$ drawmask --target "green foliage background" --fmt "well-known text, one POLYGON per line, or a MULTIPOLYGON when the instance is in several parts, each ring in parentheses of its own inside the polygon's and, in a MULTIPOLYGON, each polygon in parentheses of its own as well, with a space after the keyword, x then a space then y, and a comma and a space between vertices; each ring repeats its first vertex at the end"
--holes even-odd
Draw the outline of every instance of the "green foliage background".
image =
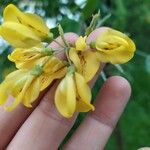
MULTIPOLYGON (((106 150, 135 150, 141 147, 146 146, 150 146, 150 96, 149 92, 150 88, 150 43, 149 39, 150 31, 150 0, 54 0, 31 0, 33 1, 28 0, 24 1, 18 0, 0 0, 0 22, 2 22, 2 14, 3 10, 7 5, 11 3, 15 4, 24 10, 30 10, 42 16, 46 20, 50 20, 54 26, 59 22, 61 23, 66 33, 67 32, 71 31, 82 35, 86 26, 90 23, 92 14, 96 13, 100 8, 101 12, 101 16, 103 17, 109 13, 112 14, 111 18, 104 23, 105 26, 109 26, 119 30, 128 34, 135 42, 137 46, 137 51, 133 60, 121 66, 123 67, 125 73, 123 75, 119 72, 112 66, 108 66, 105 70, 108 76, 113 75, 121 75, 127 78, 131 83, 133 92, 132 93, 131 99, 124 113, 106 147, 106 150)), ((10 52, 11 48, 0 39, 0 82, 4 77, 4 76, 14 68, 13 64, 12 64, 7 60, 7 56, 10 52)), ((73 132, 78 126, 86 114, 80 114, 76 123, 70 133, 66 138, 65 142, 73 132)), ((102 80, 100 77, 93 90, 93 96, 94 98, 102 84, 102 80)))

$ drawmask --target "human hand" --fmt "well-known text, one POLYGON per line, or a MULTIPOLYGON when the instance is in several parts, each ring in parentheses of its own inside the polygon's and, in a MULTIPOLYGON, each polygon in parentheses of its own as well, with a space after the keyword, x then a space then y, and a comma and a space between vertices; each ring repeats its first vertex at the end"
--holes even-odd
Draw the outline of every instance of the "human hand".
MULTIPOLYGON (((57 81, 51 85, 48 90, 42 93, 34 105, 32 109, 25 108, 21 105, 11 112, 4 112, 0 107, 0 150, 6 149, 11 150, 45 150, 49 149, 53 150, 57 149, 64 138, 74 123, 76 115, 71 119, 67 119, 59 115, 53 103, 54 92, 57 85, 59 81, 57 81)), ((83 149, 90 150, 102 150, 107 142, 127 102, 129 98, 131 91, 129 83, 123 78, 118 76, 114 76, 109 78, 104 84, 101 89, 97 97, 95 105, 95 112, 90 112, 80 126, 73 135, 64 148, 66 150, 72 150, 76 149, 83 150, 83 149)), ((73 44, 78 36, 72 33, 64 34, 67 41, 73 44)), ((90 41, 95 39, 99 33, 97 32, 93 32, 88 39, 90 41)), ((57 43, 51 43, 50 47, 58 47, 57 43)), ((95 81, 96 77, 90 83, 91 89, 95 81)), ((60 43, 61 42, 59 37, 58 39, 60 43)))

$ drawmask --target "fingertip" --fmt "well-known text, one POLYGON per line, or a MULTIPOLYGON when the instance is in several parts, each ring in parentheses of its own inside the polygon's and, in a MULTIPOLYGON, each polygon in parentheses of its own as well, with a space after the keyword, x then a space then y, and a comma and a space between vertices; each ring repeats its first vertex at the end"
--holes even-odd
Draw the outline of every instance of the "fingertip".
POLYGON ((102 87, 97 97, 97 99, 95 105, 96 108, 94 112, 92 112, 92 115, 97 118, 100 122, 102 122, 108 126, 109 126, 112 128, 114 128, 117 122, 125 107, 129 99, 131 93, 131 89, 130 85, 126 79, 122 77, 118 76, 115 76, 108 78, 102 87))
MULTIPOLYGON (((75 43, 75 42, 79 36, 75 33, 71 32, 67 32, 69 33, 65 33, 64 36, 64 37, 69 44, 74 45, 75 43)), ((60 48, 60 44, 59 46, 54 40, 52 43, 51 42, 49 46, 52 48, 56 48, 54 49, 60 48)), ((65 45, 64 44, 61 37, 60 36, 55 39, 55 40, 61 44, 61 45, 65 45)))
POLYGON ((72 44, 73 46, 75 43, 75 42, 79 36, 75 33, 71 32, 67 32, 69 33, 65 33, 65 36, 64 34, 66 41, 67 39, 68 43, 72 44))
POLYGON ((130 92, 130 86, 127 80, 122 77, 116 76, 115 76, 108 78, 108 79, 104 84, 97 98, 97 101, 95 105, 96 109, 88 115, 80 126, 73 135, 71 139, 67 144, 65 147, 66 150, 75 149, 104 149, 105 146, 107 141, 111 134, 124 108, 127 101, 127 96, 125 99, 125 95, 122 95, 123 91, 129 96, 130 92))
POLYGON ((98 28, 91 32, 87 38, 87 42, 88 44, 96 40, 97 37, 109 28, 107 27, 101 27, 99 28, 98 28))
POLYGON ((109 88, 112 93, 118 93, 123 96, 128 98, 129 96, 130 98, 131 92, 131 87, 128 81, 124 77, 118 76, 111 76, 113 77, 109 77, 106 81, 104 86, 108 86, 106 87, 109 88))

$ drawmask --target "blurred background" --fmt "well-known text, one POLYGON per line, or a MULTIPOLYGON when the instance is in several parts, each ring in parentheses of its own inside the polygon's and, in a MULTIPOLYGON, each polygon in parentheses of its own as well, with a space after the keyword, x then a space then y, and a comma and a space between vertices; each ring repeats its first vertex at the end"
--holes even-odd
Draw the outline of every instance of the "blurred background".
MULTIPOLYGON (((118 124, 105 149, 108 150, 135 150, 141 147, 146 146, 150 146, 150 0, 31 0, 0 0, 0 24, 3 21, 2 16, 3 10, 8 4, 13 3, 21 9, 27 11, 36 13, 43 17, 50 28, 52 28, 53 33, 57 36, 56 27, 58 21, 63 27, 66 33, 70 31, 80 34, 84 33, 85 29, 89 24, 91 20, 91 15, 97 13, 99 9, 101 13, 101 18, 111 16, 102 24, 105 26, 109 26, 116 29, 121 31, 129 35, 136 43, 137 49, 135 56, 130 62, 125 64, 118 67, 109 65, 104 70, 107 77, 113 75, 119 75, 123 76, 129 80, 132 86, 132 94, 131 99, 126 108, 124 113, 121 118, 118 124)), ((11 51, 12 49, 5 41, 0 38, 0 83, 8 73, 15 69, 14 65, 8 61, 7 56, 11 51)), ((84 118, 86 114, 80 114, 74 126, 62 144, 63 145, 68 139, 84 118)), ((103 83, 103 79, 100 76, 96 84, 93 89, 93 100, 103 83)), ((62 146, 59 147, 62 149, 62 146)))

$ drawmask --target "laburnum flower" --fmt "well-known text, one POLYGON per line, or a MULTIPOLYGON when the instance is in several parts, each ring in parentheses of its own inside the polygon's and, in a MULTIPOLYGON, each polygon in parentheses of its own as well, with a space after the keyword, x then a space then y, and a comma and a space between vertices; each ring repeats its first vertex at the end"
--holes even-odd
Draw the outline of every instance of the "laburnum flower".
POLYGON ((14 109, 18 104, 22 102, 25 106, 30 107, 31 107, 31 103, 38 97, 40 90, 40 83, 39 79, 37 79, 35 75, 30 74, 29 71, 25 70, 18 70, 13 72, 8 75, 0 86, 0 105, 4 105, 6 103, 9 96, 13 96, 14 100, 10 106, 6 106, 5 109, 8 111, 10 111, 14 109))
POLYGON ((44 72, 44 73, 39 76, 40 81, 41 85, 40 89, 41 91, 43 90, 51 84, 53 80, 54 81, 55 79, 59 79, 63 77, 64 77, 67 71, 66 63, 57 58, 58 57, 52 56, 54 57, 50 57, 49 61, 45 64, 43 68, 44 72))
MULTIPOLYGON (((98 53, 98 57, 101 62, 108 62, 114 64, 121 64, 126 62, 130 60, 134 55, 135 50, 136 48, 134 42, 126 35, 116 30, 109 28, 105 28, 105 29, 98 37, 95 42, 95 48, 97 49, 98 53)), ((102 29, 103 31, 103 28, 102 29)))
POLYGON ((50 33, 49 29, 46 25, 42 18, 37 15, 29 13, 25 13, 21 12, 17 7, 15 7, 12 3, 5 8, 3 16, 4 18, 4 22, 0 27, 0 35, 13 46, 16 47, 23 48, 27 48, 32 47, 38 44, 43 41, 47 40, 48 39, 52 39, 52 33, 50 33))
POLYGON ((99 60, 97 56, 97 52, 92 51, 88 49, 88 47, 86 43, 86 37, 79 37, 75 43, 75 47, 70 48, 69 52, 69 56, 71 60, 74 64, 78 73, 80 73, 85 78, 86 82, 90 81, 94 76, 98 70, 100 66, 100 64, 99 60))
POLYGON ((45 59, 49 58, 49 56, 53 57, 54 56, 53 54, 53 50, 49 48, 46 48, 42 45, 40 45, 35 47, 29 48, 16 48, 9 56, 8 54, 8 59, 16 64, 16 66, 18 69, 23 68, 29 69, 38 64, 41 64, 45 59))
POLYGON ((94 106, 90 103, 91 99, 91 91, 84 78, 82 75, 76 72, 74 73, 67 73, 67 75, 62 80, 58 86, 56 90, 55 97, 55 104, 57 109, 60 113, 62 115, 67 118, 68 118, 72 117, 75 112, 86 112, 92 110, 94 110, 94 106))
POLYGON ((30 107, 33 105, 31 105, 36 99, 39 95, 40 91, 42 91, 51 84, 52 81, 56 79, 62 78, 66 73, 66 68, 64 63, 56 58, 52 58, 48 59, 48 57, 44 66, 37 65, 31 70, 25 69, 21 69, 13 72, 8 75, 5 79, 0 85, 0 105, 5 105, 9 96, 13 96, 14 100, 12 104, 9 106, 5 107, 6 110, 9 111, 13 110, 19 103, 23 103, 26 107, 30 107))

